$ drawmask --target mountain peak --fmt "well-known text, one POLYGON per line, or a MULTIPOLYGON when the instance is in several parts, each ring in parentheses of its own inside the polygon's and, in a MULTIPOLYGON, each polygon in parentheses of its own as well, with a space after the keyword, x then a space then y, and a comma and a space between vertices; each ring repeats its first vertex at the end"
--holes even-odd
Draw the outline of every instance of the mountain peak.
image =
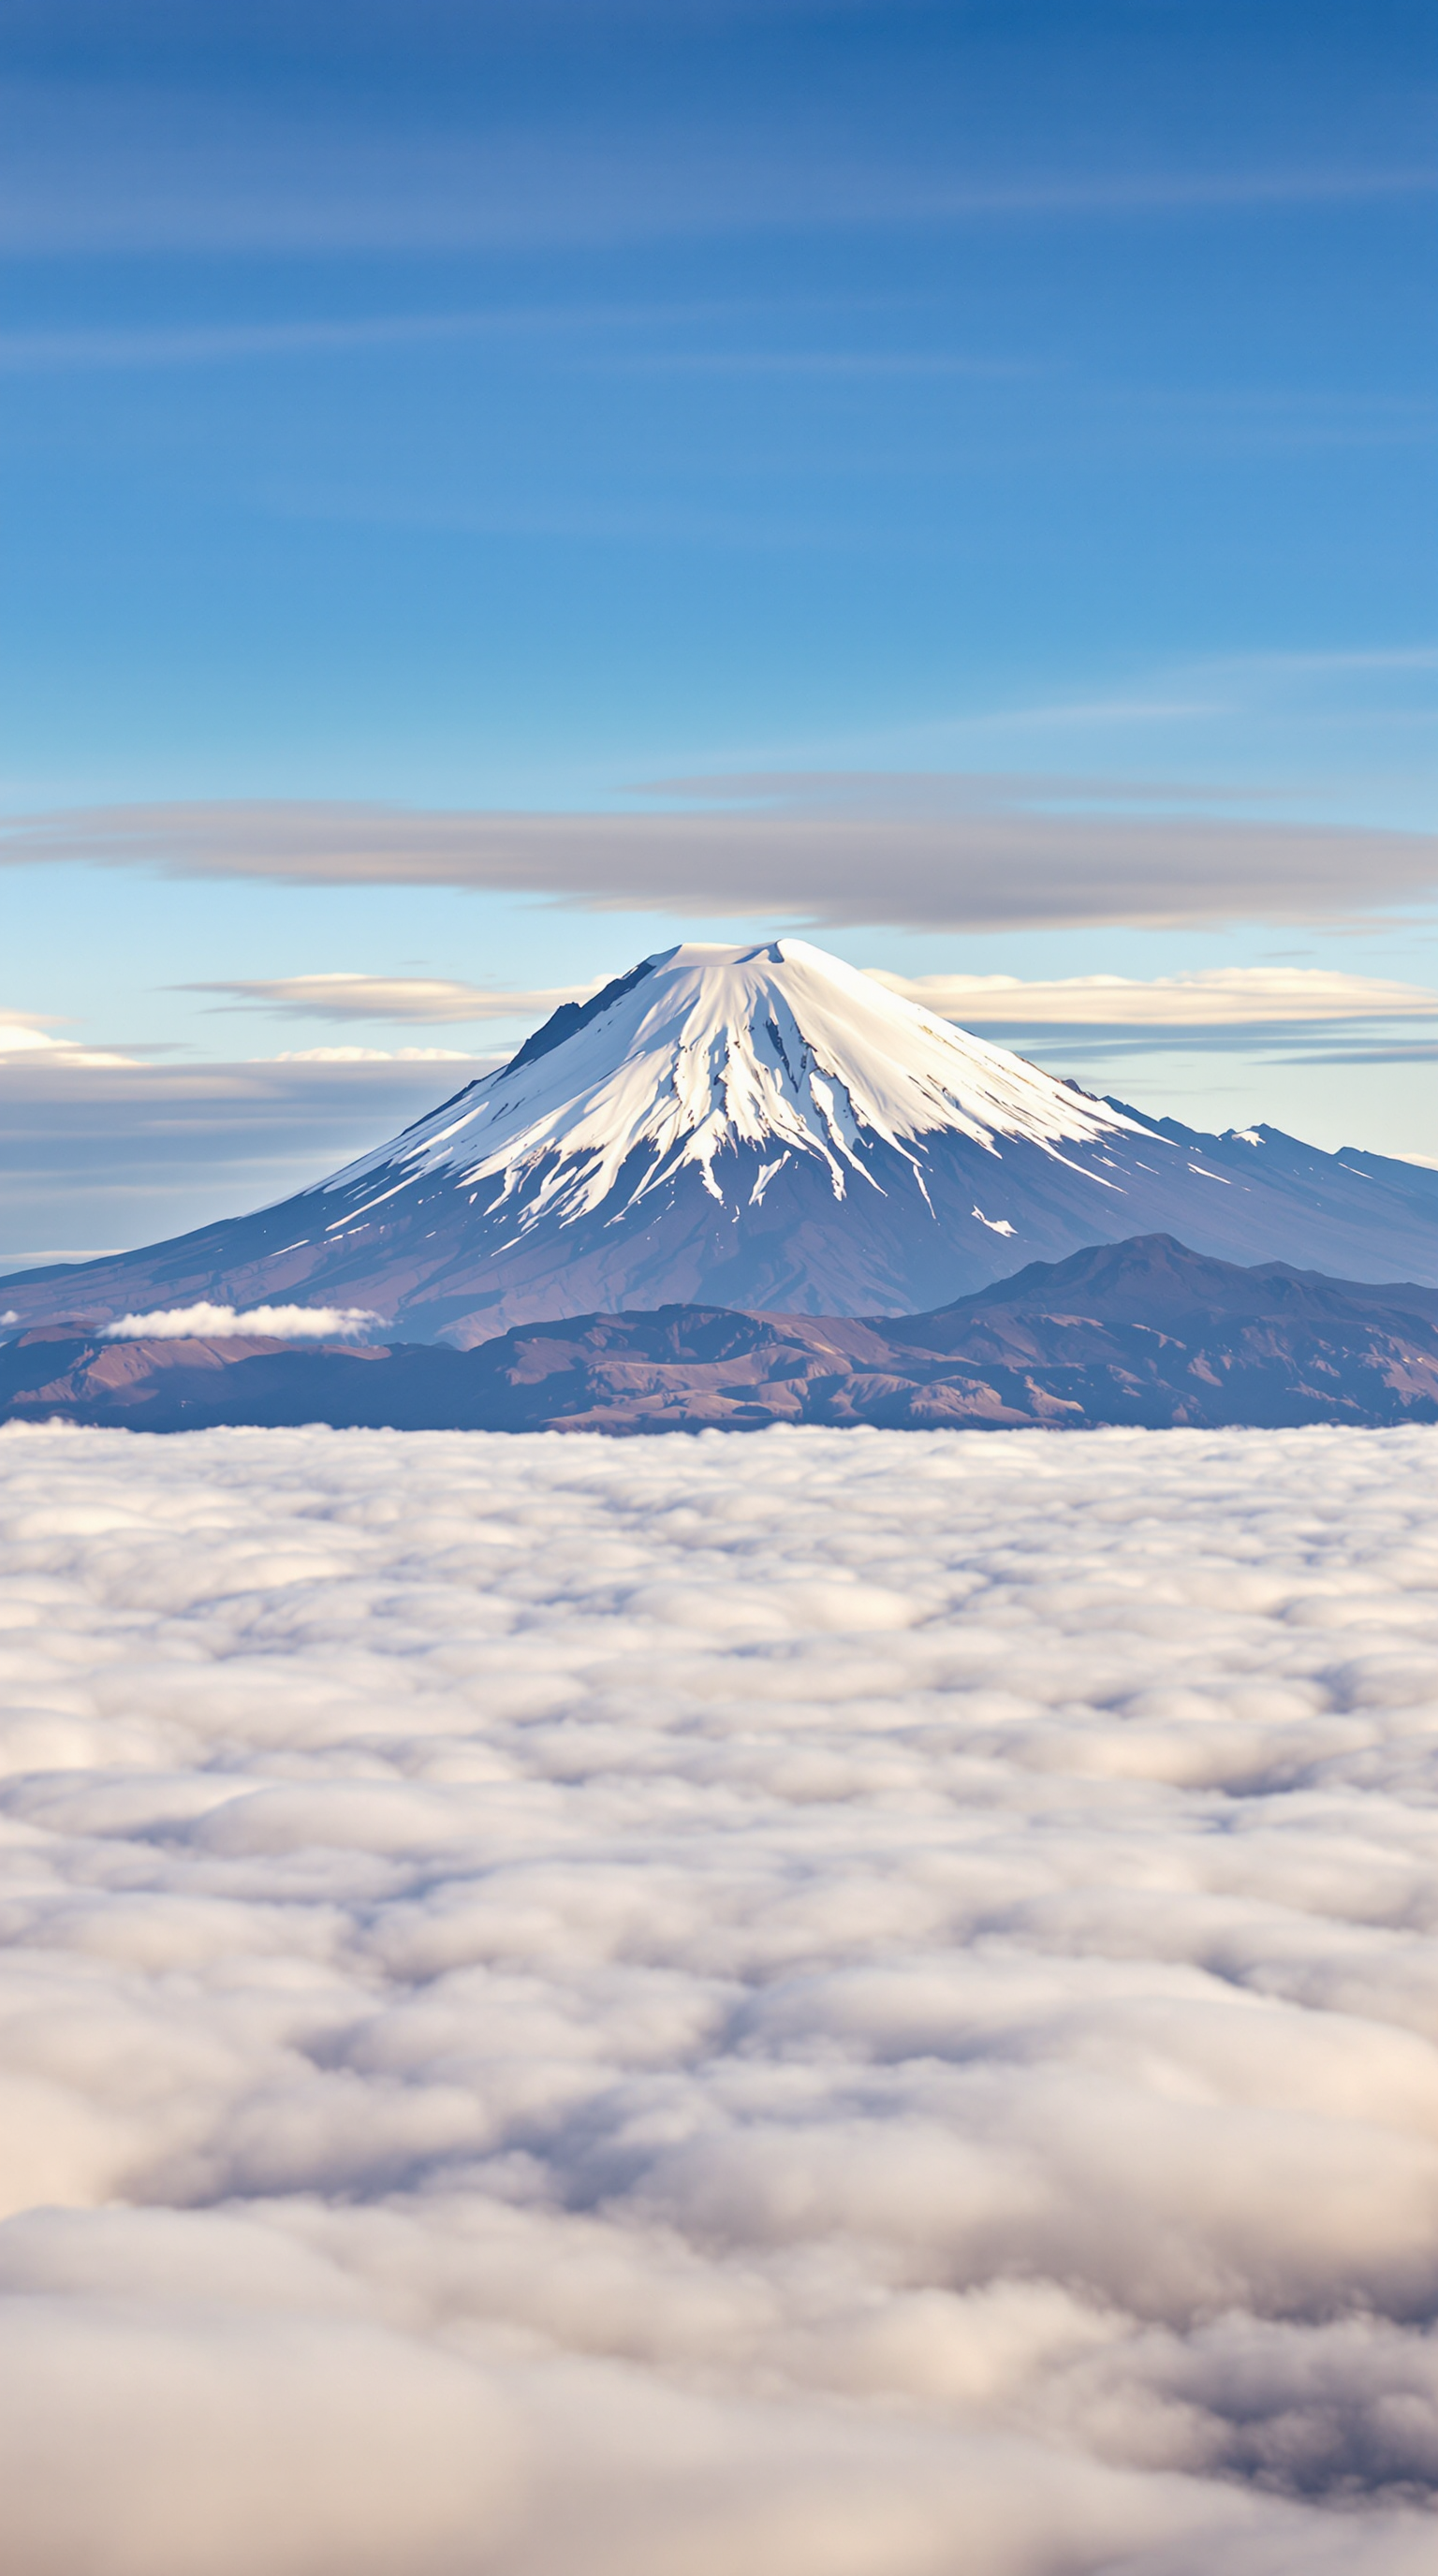
POLYGON ((784 938, 753 947, 685 943, 648 959, 581 1006, 566 1006, 497 1073, 480 1080, 392 1146, 347 1166, 328 1186, 347 1190, 370 1173, 404 1171, 398 1189, 447 1173, 462 1187, 502 1179, 509 1195, 544 1170, 544 1191, 519 1224, 595 1214, 616 1191, 644 1200, 689 1169, 722 1205, 750 1204, 787 1159, 804 1156, 824 1169, 833 1198, 843 1199, 856 1178, 872 1181, 868 1151, 876 1141, 903 1155, 915 1171, 917 1141, 946 1130, 992 1153, 999 1137, 1024 1137, 1047 1151, 1139 1130, 1136 1121, 888 991, 872 978, 804 940, 784 938), (757 1173, 744 1149, 764 1157, 757 1173))

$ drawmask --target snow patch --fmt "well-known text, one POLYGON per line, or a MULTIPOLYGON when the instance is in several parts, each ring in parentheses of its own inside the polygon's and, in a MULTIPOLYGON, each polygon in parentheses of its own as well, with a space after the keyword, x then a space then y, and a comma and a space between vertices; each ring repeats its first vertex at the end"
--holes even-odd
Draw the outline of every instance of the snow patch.
POLYGON ((762 1165, 750 1193, 749 1203, 752 1207, 761 1205, 766 1191, 770 1183, 789 1161, 791 1156, 786 1152, 773 1161, 762 1165))

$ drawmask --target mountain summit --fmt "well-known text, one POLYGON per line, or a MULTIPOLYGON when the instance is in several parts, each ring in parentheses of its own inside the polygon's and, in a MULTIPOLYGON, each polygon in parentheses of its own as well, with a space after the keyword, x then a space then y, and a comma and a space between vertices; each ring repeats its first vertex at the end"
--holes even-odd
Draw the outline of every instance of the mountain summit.
POLYGON ((339 1177, 342 1183, 403 1157, 411 1181, 445 1170, 472 1186, 503 1177, 505 1198, 522 1197, 525 1232, 551 1213, 566 1222, 598 1211, 619 1191, 639 1205, 691 1174, 730 1215, 761 1202, 772 1179, 793 1159, 811 1163, 838 1202, 857 1184, 879 1188, 871 1163, 876 1146, 900 1155, 918 1183, 925 1140, 951 1133, 994 1153, 996 1137, 1026 1137, 1049 1150, 1140 1130, 1133 1119, 890 993, 872 978, 798 939, 747 949, 689 944, 650 959, 583 1005, 561 1011, 497 1074, 339 1177))
POLYGON ((281 1205, 118 1259, 5 1282, 5 1301, 24 1324, 211 1297, 241 1306, 280 1299, 370 1306, 409 1338, 473 1344, 516 1323, 686 1301, 827 1315, 911 1312, 970 1292, 1030 1261, 1060 1259, 1083 1246, 1162 1230, 1224 1260, 1292 1259, 1355 1277, 1438 1279, 1438 1175, 1371 1156, 1324 1155, 1263 1128, 1210 1139, 1095 1098, 910 1003, 805 941, 785 939, 752 948, 687 944, 647 959, 582 1005, 565 1005, 498 1071, 477 1080, 400 1136, 281 1205))

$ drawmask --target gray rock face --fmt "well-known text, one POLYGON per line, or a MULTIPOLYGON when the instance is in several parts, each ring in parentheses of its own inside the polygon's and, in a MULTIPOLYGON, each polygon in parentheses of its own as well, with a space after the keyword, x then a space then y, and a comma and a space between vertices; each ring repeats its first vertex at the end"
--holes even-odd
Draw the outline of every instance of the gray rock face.
POLYGON ((1098 1100, 939 1020, 800 941, 751 950, 683 948, 647 962, 583 1006, 568 1006, 510 1062, 356 1164, 278 1206, 110 1260, 0 1280, 0 1302, 27 1324, 209 1302, 367 1306, 403 1340, 471 1347, 517 1324, 681 1302, 821 1316, 910 1313, 976 1290, 1031 1260, 1060 1261, 1082 1246, 1162 1231, 1229 1263, 1281 1258, 1353 1279, 1438 1281, 1438 1171, 1356 1152, 1322 1153, 1265 1126, 1214 1138, 1098 1100))
POLYGON ((1058 1265, 1033 1264, 1015 1277, 931 1313, 897 1318, 808 1318, 686 1306, 517 1327, 467 1353, 440 1346, 290 1348, 258 1337, 107 1341, 61 1323, 31 1330, 0 1349, 0 1419, 51 1419, 167 1431, 230 1424, 592 1431, 621 1434, 812 1423, 918 1428, 1088 1427, 1118 1423, 1160 1428, 1438 1422, 1438 1288, 1345 1282, 1275 1264, 1245 1270, 1195 1254, 1166 1236, 1090 1249, 1058 1265))

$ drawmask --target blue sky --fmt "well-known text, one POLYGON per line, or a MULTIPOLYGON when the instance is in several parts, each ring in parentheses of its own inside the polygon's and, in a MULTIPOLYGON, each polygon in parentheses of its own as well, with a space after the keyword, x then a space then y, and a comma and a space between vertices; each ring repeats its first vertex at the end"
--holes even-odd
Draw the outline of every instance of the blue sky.
POLYGON ((7 1059, 17 1112, 0 1251, 138 1239, 289 1185, 448 1078, 399 1051, 504 1046, 526 1016, 436 1019, 416 982, 541 991, 599 977, 678 937, 749 938, 795 927, 900 976, 1161 979, 1273 967, 1323 975, 1340 1003, 1264 1020, 1258 985, 1207 1029, 1016 1001, 1012 1041, 1098 1087, 1220 1127, 1265 1115, 1314 1138, 1438 1156, 1435 1020, 1391 999, 1366 1017, 1332 979, 1438 988, 1433 792, 1434 69, 1430 12, 1405 0, 1073 0, 902 6, 875 0, 527 0, 526 6, 7 0, 4 27, 4 807, 15 817, 0 1006, 60 1044, 7 1059), (296 978, 368 978, 363 1015, 306 1010, 296 978), (372 1061, 281 1070, 274 1061, 340 1043, 372 1061), (494 816, 567 817, 507 849, 494 816), (391 809, 356 868, 354 807, 391 809), (134 1056, 123 1077, 74 1061, 76 1046, 134 1056), (605 818, 639 815, 639 865, 605 818), (825 889, 825 816, 846 822, 825 889), (1127 857, 1109 885, 1105 817, 1127 857))

